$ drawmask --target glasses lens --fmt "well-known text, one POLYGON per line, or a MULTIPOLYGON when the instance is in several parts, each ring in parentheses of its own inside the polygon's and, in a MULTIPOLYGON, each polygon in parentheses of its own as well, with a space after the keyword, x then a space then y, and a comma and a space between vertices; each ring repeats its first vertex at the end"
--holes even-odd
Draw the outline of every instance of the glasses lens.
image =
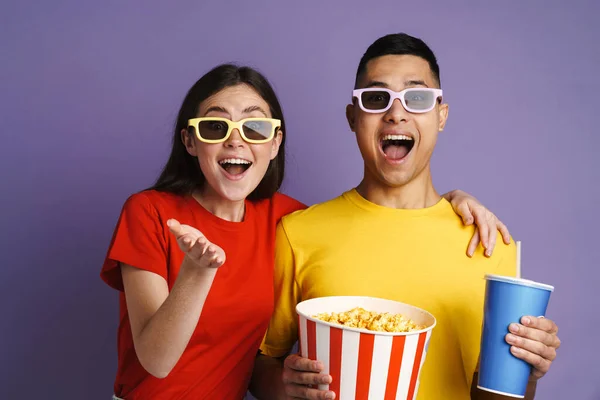
POLYGON ((374 90, 370 91, 366 91, 362 93, 361 98, 362 103, 363 107, 369 110, 381 110, 385 109, 388 105, 390 100, 390 95, 388 92, 379 90, 374 90))
POLYGON ((215 120, 204 120, 199 123, 199 133, 202 138, 208 140, 218 140, 222 139, 226 136, 228 129, 228 125, 225 121, 215 120))
POLYGON ((244 134, 247 138, 251 140, 263 141, 269 139, 273 130, 273 124, 271 121, 255 120, 250 121, 246 121, 243 125, 244 134))
POLYGON ((408 110, 419 112, 420 111, 425 111, 431 109, 434 104, 436 100, 432 91, 421 89, 413 89, 406 92, 405 91, 404 98, 408 110))

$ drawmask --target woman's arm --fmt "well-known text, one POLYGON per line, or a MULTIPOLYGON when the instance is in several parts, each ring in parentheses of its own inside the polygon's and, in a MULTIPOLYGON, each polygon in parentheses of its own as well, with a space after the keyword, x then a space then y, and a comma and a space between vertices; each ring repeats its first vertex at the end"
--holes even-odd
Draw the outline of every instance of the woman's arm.
POLYGON ((178 244, 186 254, 177 278, 170 293, 165 279, 154 273, 127 265, 121 265, 125 295, 136 354, 142 366, 152 375, 159 378, 164 378, 171 372, 185 350, 196 327, 209 291, 219 266, 225 262, 225 256, 223 250, 211 243, 197 230, 172 220, 168 222, 171 231, 177 238, 178 244))

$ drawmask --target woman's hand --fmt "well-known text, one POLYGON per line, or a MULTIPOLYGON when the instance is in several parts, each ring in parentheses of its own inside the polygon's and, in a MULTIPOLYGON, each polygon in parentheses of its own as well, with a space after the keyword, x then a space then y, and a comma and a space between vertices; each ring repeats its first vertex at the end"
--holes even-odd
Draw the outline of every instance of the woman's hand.
POLYGON ((226 257, 223 249, 211 242, 198 230, 188 225, 183 225, 174 219, 169 219, 166 224, 175 237, 180 248, 186 255, 185 257, 194 264, 202 268, 217 268, 224 264, 226 257))
POLYGON ((462 218, 465 225, 475 224, 477 228, 469 244, 467 254, 470 258, 474 253, 480 242, 485 249, 485 256, 491 256, 496 243, 497 235, 497 231, 500 231, 505 244, 510 244, 510 234, 506 226, 489 210, 480 203, 476 198, 465 192, 460 190, 454 190, 443 195, 451 204, 455 212, 462 218))

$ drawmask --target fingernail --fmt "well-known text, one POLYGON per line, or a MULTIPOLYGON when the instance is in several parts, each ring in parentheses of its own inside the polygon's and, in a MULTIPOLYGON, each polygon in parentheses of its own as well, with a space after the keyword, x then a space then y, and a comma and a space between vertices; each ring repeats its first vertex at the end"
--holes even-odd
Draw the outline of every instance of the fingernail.
POLYGON ((328 392, 325 397, 328 399, 333 399, 335 398, 335 394, 332 392, 328 392))
POLYGON ((485 253, 486 256, 490 257, 492 253, 490 249, 487 249, 485 253))
POLYGON ((514 335, 510 334, 509 333, 506 337, 506 341, 511 344, 514 344, 516 341, 516 337, 514 335))
POLYGON ((519 328, 518 324, 513 323, 509 325, 509 330, 514 333, 518 333, 519 332, 519 328))
POLYGON ((327 384, 331 383, 331 377, 329 376, 323 376, 321 379, 321 383, 323 384, 327 384))
POLYGON ((531 321, 529 317, 525 317, 522 319, 522 323, 525 325, 530 325, 531 321))
POLYGON ((512 348, 511 346, 511 352, 518 355, 519 354, 521 354, 521 349, 518 348, 513 346, 512 348))

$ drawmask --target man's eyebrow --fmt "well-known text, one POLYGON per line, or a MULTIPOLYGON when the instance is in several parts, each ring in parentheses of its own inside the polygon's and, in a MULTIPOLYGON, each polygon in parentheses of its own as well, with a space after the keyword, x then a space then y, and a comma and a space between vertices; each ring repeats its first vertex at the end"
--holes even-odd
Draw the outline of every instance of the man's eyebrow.
POLYGON ((409 80, 404 82, 405 86, 423 86, 428 87, 428 85, 422 80, 409 80))
POLYGON ((363 88, 381 87, 387 88, 389 87, 386 83, 379 81, 371 81, 363 88))
POLYGON ((255 105, 254 106, 250 106, 243 110, 243 113, 250 113, 256 111, 261 112, 266 117, 268 117, 268 113, 259 106, 255 105))
MULTIPOLYGON (((404 82, 404 86, 406 87, 419 86, 423 86, 428 87, 424 80, 415 79, 413 80, 409 80, 404 82)), ((389 85, 384 82, 378 81, 371 81, 363 88, 381 87, 385 88, 389 88, 389 85)))

